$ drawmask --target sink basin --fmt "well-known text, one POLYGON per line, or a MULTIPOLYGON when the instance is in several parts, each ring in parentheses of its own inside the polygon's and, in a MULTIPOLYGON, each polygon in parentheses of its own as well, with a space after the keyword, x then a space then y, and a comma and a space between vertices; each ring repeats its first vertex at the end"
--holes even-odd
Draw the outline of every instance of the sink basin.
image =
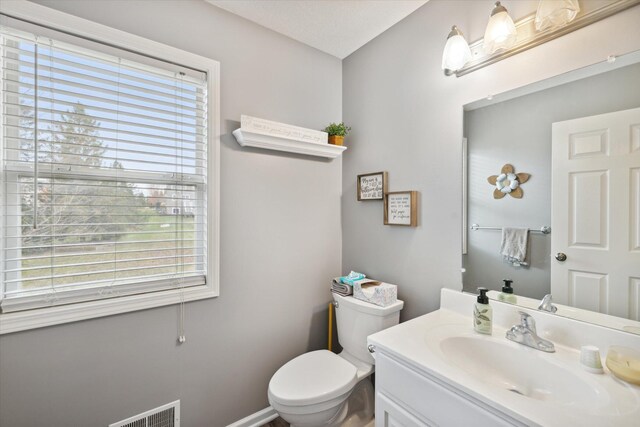
POLYGON ((582 369, 579 364, 579 352, 556 346, 556 353, 547 353, 509 341, 504 336, 506 330, 494 328, 494 335, 481 335, 470 331, 466 325, 454 324, 441 325, 427 331, 423 341, 429 350, 439 361, 465 377, 470 379, 483 388, 498 396, 525 404, 525 400, 536 406, 541 405, 547 409, 569 410, 598 417, 616 416, 637 410, 640 404, 637 393, 627 385, 613 388, 606 385, 605 375, 592 374, 582 369))
POLYGON ((456 336, 443 339, 440 343, 440 348, 448 363, 452 364, 481 381, 511 392, 533 399, 544 401, 551 401, 561 404, 583 404, 589 406, 596 405, 602 396, 599 390, 569 371, 544 359, 538 350, 526 348, 516 348, 507 342, 503 343, 496 340, 470 336, 456 336))

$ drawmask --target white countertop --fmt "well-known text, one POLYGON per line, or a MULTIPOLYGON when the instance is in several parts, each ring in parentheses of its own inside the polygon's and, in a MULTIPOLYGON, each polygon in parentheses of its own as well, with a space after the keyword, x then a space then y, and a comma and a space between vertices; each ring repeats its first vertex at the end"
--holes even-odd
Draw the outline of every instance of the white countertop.
MULTIPOLYGON (((605 374, 593 374, 583 369, 579 363, 579 345, 595 344, 599 346, 604 360, 609 345, 626 345, 630 347, 640 348, 640 340, 629 334, 526 309, 539 324, 538 334, 555 342, 556 353, 547 353, 507 340, 505 336, 507 325, 518 323, 518 308, 505 303, 491 302, 495 318, 492 336, 484 336, 473 331, 471 314, 475 300, 472 296, 445 289, 442 294, 442 309, 369 336, 368 342, 376 347, 376 353, 381 352, 425 376, 436 379, 528 425, 553 426, 601 426, 608 425, 636 427, 640 425, 640 387, 623 382, 612 376, 605 366, 605 374), (535 375, 535 361, 539 360, 546 369, 563 374, 580 385, 566 398, 535 398, 519 395, 499 385, 501 367, 498 362, 486 367, 487 375, 477 373, 486 368, 478 361, 478 371, 473 374, 462 368, 445 355, 440 344, 443 339, 451 336, 464 337, 475 340, 489 340, 499 346, 511 346, 507 350, 523 361, 522 369, 535 375), (578 340, 589 341, 576 344, 578 340), (573 399, 574 392, 578 397, 573 399)), ((473 360, 475 355, 470 353, 467 358, 473 360)))

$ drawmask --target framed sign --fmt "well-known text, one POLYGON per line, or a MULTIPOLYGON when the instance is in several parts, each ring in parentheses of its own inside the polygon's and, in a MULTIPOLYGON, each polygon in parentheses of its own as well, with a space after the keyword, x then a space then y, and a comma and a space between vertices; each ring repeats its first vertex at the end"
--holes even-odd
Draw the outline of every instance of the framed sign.
POLYGON ((357 176, 357 201, 374 200, 382 200, 387 191, 387 172, 377 172, 375 173, 363 174, 357 176))
POLYGON ((398 192, 394 192, 386 193, 384 199, 384 225, 399 225, 415 227, 417 226, 417 191, 402 191, 398 192))

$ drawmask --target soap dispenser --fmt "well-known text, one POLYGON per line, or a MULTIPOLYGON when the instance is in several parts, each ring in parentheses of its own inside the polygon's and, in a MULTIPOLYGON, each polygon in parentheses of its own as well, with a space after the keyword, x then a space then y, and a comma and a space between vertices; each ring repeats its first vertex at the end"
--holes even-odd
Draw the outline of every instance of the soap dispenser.
POLYGON ((498 300, 508 303, 515 304, 517 303, 517 299, 515 295, 513 295, 513 290, 512 285, 513 281, 509 279, 503 279, 504 284, 502 288, 502 292, 498 295, 498 300))
POLYGON ((487 295, 488 289, 479 286, 478 290, 479 294, 477 298, 477 302, 474 306, 474 330, 479 333, 491 335, 492 331, 492 309, 489 304, 489 299, 487 295))

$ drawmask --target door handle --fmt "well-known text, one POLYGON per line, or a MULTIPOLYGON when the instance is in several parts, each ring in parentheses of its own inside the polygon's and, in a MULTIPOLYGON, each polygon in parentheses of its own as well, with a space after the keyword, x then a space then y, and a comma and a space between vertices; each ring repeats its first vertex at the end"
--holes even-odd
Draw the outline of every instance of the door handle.
POLYGON ((555 257, 556 260, 562 262, 566 261, 567 257, 565 253, 559 252, 561 253, 557 253, 555 257))

